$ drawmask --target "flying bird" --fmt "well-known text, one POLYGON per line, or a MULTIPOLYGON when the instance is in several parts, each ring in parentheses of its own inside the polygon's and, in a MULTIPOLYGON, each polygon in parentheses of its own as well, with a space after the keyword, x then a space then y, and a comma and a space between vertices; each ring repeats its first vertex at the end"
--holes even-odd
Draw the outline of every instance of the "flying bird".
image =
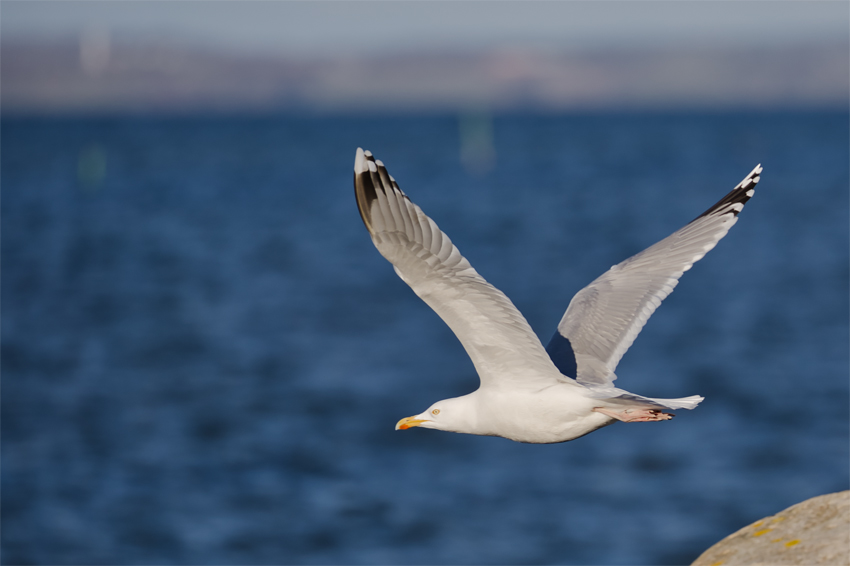
POLYGON ((376 248, 393 266, 399 277, 442 318, 455 334, 470 357, 479 376, 480 388, 464 396, 437 401, 421 414, 399 420, 396 430, 418 427, 478 435, 498 436, 525 443, 556 443, 572 440, 615 422, 647 422, 668 420, 674 416, 664 410, 693 409, 704 399, 698 395, 675 399, 662 399, 639 396, 614 386, 616 366, 654 311, 673 290, 682 274, 717 244, 737 221, 737 215, 753 194, 763 168, 758 164, 728 195, 684 227, 649 248, 610 268, 574 296, 546 349, 509 298, 479 275, 445 233, 404 193, 379 159, 358 147, 354 167, 354 187, 359 212, 376 248))

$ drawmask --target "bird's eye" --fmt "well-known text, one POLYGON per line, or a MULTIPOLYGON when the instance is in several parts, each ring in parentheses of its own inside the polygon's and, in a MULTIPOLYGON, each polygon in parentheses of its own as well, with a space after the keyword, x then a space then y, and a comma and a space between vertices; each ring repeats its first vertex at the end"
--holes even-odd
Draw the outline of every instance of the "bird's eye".
POLYGON ((434 409, 430 412, 432 412, 432 414, 436 416, 437 415, 441 412, 440 411, 439 409, 434 409))

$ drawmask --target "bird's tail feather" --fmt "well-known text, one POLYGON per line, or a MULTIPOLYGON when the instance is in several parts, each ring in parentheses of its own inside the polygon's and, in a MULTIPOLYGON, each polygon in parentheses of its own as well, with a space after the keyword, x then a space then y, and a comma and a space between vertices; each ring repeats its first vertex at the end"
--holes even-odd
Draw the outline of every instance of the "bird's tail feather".
POLYGON ((611 388, 592 388, 592 397, 606 401, 615 405, 621 405, 647 407, 655 407, 664 408, 672 410, 685 409, 690 410, 695 408, 705 397, 696 395, 683 398, 669 399, 650 398, 638 395, 616 388, 611 388))
POLYGON ((648 398, 630 394, 625 397, 631 397, 640 402, 645 402, 647 401, 665 408, 673 410, 682 409, 693 410, 701 401, 705 400, 703 396, 696 395, 683 398, 669 399, 648 398))

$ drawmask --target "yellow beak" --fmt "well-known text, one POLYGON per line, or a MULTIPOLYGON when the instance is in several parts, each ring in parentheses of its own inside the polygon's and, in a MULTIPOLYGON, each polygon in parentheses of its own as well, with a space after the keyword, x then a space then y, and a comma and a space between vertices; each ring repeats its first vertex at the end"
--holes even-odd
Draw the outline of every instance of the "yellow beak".
POLYGON ((395 430, 406 430, 406 429, 419 426, 422 423, 427 421, 413 417, 408 417, 400 420, 396 425, 395 430))

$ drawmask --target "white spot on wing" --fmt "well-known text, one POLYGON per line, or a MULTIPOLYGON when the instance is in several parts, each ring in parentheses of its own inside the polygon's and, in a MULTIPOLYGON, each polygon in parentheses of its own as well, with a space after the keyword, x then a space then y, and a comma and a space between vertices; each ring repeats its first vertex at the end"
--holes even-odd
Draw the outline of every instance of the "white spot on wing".
POLYGON ((361 148, 358 148, 356 154, 355 162, 354 166, 354 170, 357 174, 365 172, 368 168, 367 163, 364 152, 361 148))

